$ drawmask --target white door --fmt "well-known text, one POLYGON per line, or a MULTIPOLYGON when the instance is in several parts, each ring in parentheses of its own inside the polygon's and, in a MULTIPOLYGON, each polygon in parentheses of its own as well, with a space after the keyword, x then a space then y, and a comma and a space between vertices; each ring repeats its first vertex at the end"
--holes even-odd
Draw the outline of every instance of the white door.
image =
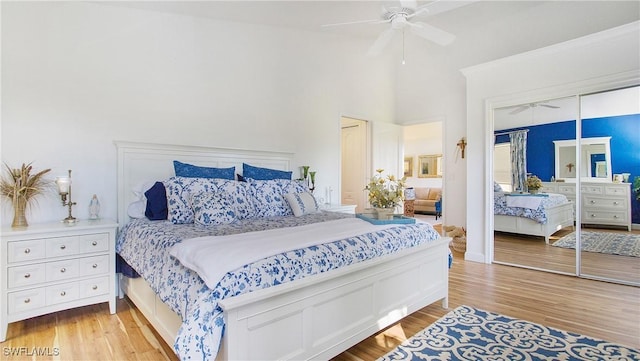
POLYGON ((364 188, 366 184, 368 168, 367 135, 367 122, 360 120, 350 118, 342 117, 341 122, 342 129, 341 134, 341 204, 348 205, 356 205, 356 212, 361 213, 366 206, 366 202, 364 188))

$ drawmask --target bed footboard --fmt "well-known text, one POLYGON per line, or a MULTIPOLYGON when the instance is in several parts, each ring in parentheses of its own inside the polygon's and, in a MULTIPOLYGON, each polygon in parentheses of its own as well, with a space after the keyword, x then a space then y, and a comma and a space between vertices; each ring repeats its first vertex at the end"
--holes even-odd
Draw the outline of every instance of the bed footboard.
MULTIPOLYGON (((448 308, 448 259, 450 238, 442 238, 428 244, 381 258, 360 263, 341 269, 219 301, 225 312, 226 328, 221 348, 216 360, 287 359, 330 359, 369 336, 410 314, 440 299, 444 308, 448 308)), ((180 317, 163 304, 142 278, 132 279, 121 276, 121 288, 167 343, 172 346, 181 323, 180 317)))
POLYGON ((547 224, 540 224, 533 220, 527 218, 514 216, 502 215, 494 215, 494 231, 500 231, 526 235, 541 236, 545 238, 545 243, 549 243, 550 236, 564 227, 574 226, 574 215, 573 204, 569 203, 565 203, 547 209, 547 224))

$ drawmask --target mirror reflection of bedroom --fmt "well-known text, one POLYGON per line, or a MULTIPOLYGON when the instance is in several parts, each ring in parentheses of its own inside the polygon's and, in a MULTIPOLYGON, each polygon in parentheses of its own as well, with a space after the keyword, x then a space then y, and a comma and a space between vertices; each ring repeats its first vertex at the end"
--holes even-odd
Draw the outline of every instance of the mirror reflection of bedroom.
POLYGON ((592 94, 551 99, 494 109, 494 262, 627 284, 640 285, 640 203, 634 190, 634 178, 638 176, 635 187, 640 186, 640 169, 638 139, 640 132, 640 86, 592 94), (576 135, 580 132, 580 146, 576 147, 576 135), (582 251, 576 254, 576 247, 582 251))

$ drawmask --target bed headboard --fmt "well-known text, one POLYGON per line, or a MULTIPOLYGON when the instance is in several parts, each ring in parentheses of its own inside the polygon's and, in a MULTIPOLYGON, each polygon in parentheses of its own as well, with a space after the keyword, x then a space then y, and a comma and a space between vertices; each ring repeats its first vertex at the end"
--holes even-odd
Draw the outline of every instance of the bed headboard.
POLYGON ((118 205, 118 222, 122 228, 129 220, 127 209, 130 203, 137 200, 132 190, 137 186, 146 182, 161 181, 174 176, 173 160, 175 160, 200 166, 226 168, 236 166, 236 173, 242 174, 242 163, 244 162, 252 165, 282 170, 290 170, 294 153, 206 147, 146 143, 119 141, 114 141, 117 148, 117 183, 118 205))

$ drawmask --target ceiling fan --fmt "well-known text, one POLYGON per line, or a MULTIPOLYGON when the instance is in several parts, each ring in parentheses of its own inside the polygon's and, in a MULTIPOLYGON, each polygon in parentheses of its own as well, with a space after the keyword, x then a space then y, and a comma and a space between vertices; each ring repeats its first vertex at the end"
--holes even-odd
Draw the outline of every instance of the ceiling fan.
POLYGON ((547 104, 545 103, 547 102, 534 102, 532 103, 524 104, 516 106, 515 105, 516 108, 510 112, 509 113, 509 114, 514 115, 522 112, 528 109, 538 107, 543 107, 555 109, 561 108, 558 106, 547 104))
POLYGON ((446 46, 455 40, 455 35, 425 23, 411 20, 421 14, 429 11, 428 7, 440 0, 434 1, 428 4, 418 7, 416 0, 400 0, 400 6, 396 7, 382 8, 382 13, 379 19, 357 21, 331 24, 326 24, 322 26, 336 26, 367 23, 374 24, 389 23, 390 27, 381 33, 369 49, 367 55, 372 56, 378 55, 390 42, 397 31, 402 31, 404 36, 404 29, 408 29, 418 36, 442 46, 446 46))

